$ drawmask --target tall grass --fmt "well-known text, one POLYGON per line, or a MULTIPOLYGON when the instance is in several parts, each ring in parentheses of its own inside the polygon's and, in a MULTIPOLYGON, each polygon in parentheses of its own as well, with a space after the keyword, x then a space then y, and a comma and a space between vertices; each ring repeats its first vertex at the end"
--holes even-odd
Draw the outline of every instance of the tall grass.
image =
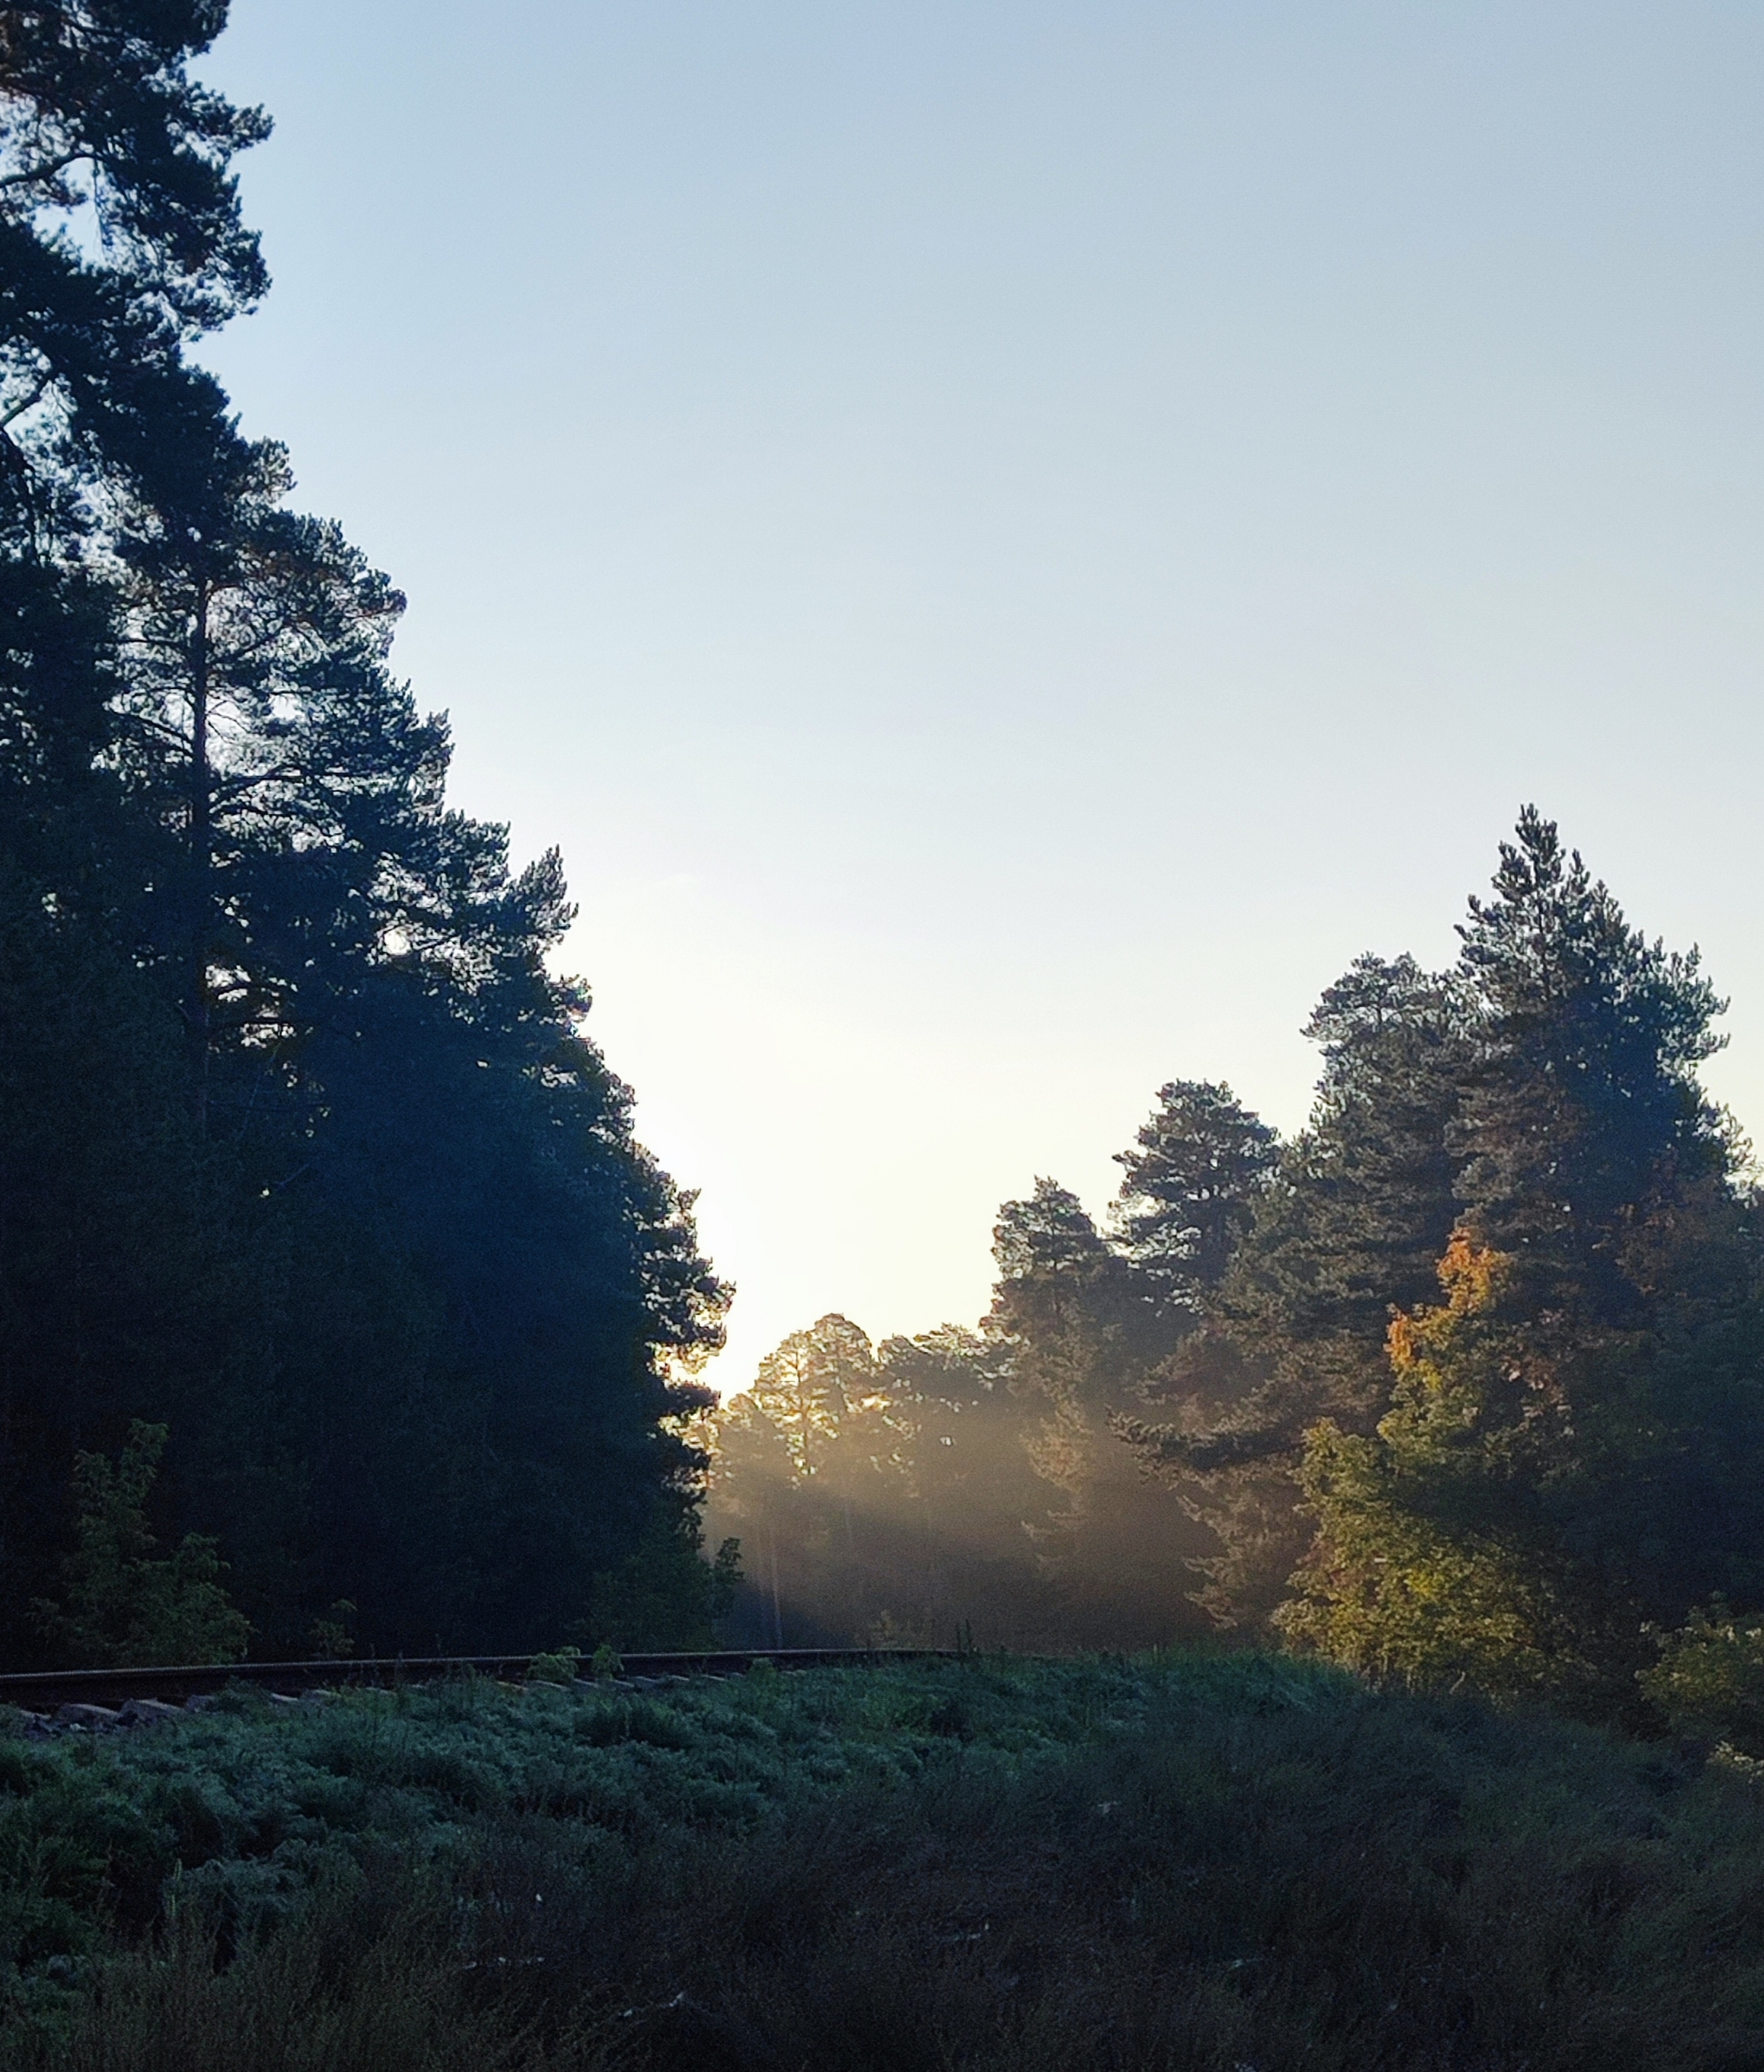
POLYGON ((1748 2072, 1764 2063, 1764 1793, 1743 1770, 1480 1705, 1382 1696, 1283 1664, 1181 1658, 1043 1668, 984 1663, 693 1689, 663 1700, 490 1694, 464 1700, 352 1701, 320 1722, 238 1716, 208 1744, 178 1728, 189 1775, 213 1793, 215 1767, 271 1775, 312 1803, 301 1767, 358 1783, 366 1765, 379 1814, 332 1832, 294 1901, 254 1917, 227 1885, 172 1874, 157 1930, 87 1953, 72 1983, 15 2019, 5 2059, 28 2072, 451 2072, 451 2069, 623 2068, 624 2072, 1748 2072))

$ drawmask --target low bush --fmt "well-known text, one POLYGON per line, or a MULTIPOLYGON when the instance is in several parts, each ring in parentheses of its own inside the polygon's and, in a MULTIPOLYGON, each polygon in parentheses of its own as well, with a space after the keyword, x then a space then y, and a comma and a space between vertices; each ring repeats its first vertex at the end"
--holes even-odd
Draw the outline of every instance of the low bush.
POLYGON ((652 1692, 474 1685, 344 1697, 324 1708, 271 1709, 256 1700, 127 1739, 0 1745, 10 2015, 5 2060, 34 2072, 392 2072, 469 2066, 644 2072, 1740 2072, 1764 2058, 1764 1794, 1752 1766, 1462 1702, 1390 1696, 1295 1662, 1191 1657, 1036 1664, 989 1659, 697 1683, 652 1692))
POLYGON ((1740 1621, 1718 1596, 1707 1608, 1698 1608, 1681 1628, 1658 1637, 1662 1658, 1640 1678, 1646 1697, 1676 1731, 1724 1742, 1738 1753, 1755 1758, 1764 1757, 1764 1624, 1740 1621))

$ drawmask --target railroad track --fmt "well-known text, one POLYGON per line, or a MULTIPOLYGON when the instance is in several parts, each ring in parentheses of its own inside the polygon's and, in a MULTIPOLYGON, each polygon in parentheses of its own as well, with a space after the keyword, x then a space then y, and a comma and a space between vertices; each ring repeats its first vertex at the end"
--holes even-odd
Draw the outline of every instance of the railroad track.
MULTIPOLYGON (((524 1656, 407 1658, 129 1668, 0 1675, 0 1704, 40 1714, 68 1705, 115 1708, 133 1700, 177 1705, 240 1683, 291 1698, 310 1690, 421 1683, 472 1675, 514 1683, 526 1678, 536 1657, 524 1656)), ((829 1648, 649 1652, 624 1655, 617 1684, 685 1676, 727 1677, 746 1673, 756 1662, 769 1662, 780 1671, 826 1666, 873 1666, 891 1663, 954 1658, 957 1650, 877 1650, 829 1648)))

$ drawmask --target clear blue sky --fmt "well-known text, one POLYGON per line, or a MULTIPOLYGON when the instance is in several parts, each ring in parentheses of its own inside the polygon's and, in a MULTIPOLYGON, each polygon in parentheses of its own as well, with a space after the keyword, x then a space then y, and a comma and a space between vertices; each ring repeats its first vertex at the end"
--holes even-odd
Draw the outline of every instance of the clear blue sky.
POLYGON ((1523 799, 1538 801, 1650 932, 1698 942, 1734 1006, 1713 1088, 1764 1129, 1760 684, 1764 670, 1764 11, 1754 5, 1009 0, 239 0, 206 74, 277 118, 243 179, 277 283, 266 308, 211 351, 251 428, 291 442, 305 505, 336 516, 411 596, 399 664, 457 728, 458 801, 512 824, 519 854, 560 843, 582 912, 564 960, 595 987, 594 1033, 638 1092, 641 1129, 700 1201, 706 1242, 742 1290, 718 1384, 736 1386, 782 1333, 835 1307, 880 1334, 978 1314, 995 1205, 1051 1172, 1098 1208, 1161 1080, 1220 1075, 1283 1128, 1302 1118, 1314 1066, 1297 1031, 1319 990, 1363 948, 1448 960, 1453 924, 1523 799))

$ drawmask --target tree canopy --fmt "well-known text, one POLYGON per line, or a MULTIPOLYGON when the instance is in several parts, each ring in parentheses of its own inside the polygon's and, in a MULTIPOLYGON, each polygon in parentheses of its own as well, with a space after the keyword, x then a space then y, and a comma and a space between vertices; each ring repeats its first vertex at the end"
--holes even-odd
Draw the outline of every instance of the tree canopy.
MULTIPOLYGON (((679 1428, 705 1400, 691 1372, 718 1341, 727 1294, 698 1250, 690 1201, 635 1139, 630 1095, 583 1030, 589 994, 549 962, 572 913, 556 854, 514 871, 506 831, 448 806, 448 731, 391 672, 388 650, 403 600, 332 523, 297 511, 285 451, 242 437, 220 386, 189 357, 192 341, 255 304, 268 284, 254 234, 241 222, 233 160, 269 127, 189 77, 227 19, 219 0, 0 8, 0 1628, 20 1664, 65 1649, 67 1627, 28 1618, 31 1601, 58 1602, 91 1533, 100 1470, 127 1479, 140 1534, 221 1550, 230 1591, 261 1649, 298 1652, 350 1600, 360 1646, 425 1650, 593 1640, 640 1546, 656 1557, 645 1618, 655 1638, 699 1635, 719 1584, 698 1554, 697 1457, 679 1428), (141 1430, 162 1433, 163 1471, 143 1480, 134 1467, 141 1430)), ((140 1560, 116 1571, 149 1596, 165 1579, 140 1560)))
POLYGON ((1219 1624, 1315 1650, 1371 1674, 1545 1693, 1601 1717, 1764 1717, 1764 1258, 1744 1146, 1699 1084, 1723 1005, 1696 956, 1648 939, 1540 811, 1525 806, 1444 972, 1369 952, 1325 991, 1307 1025, 1321 1067, 1309 1119, 1284 1142, 1222 1084, 1174 1078, 1159 1088, 1102 1217, 1052 1177, 998 1210, 987 1314, 879 1345, 836 1312, 791 1335, 723 1406, 696 1379, 730 1297, 698 1247, 692 1201, 636 1138, 631 1096, 587 1032, 589 991, 552 963, 573 912, 557 854, 515 869, 507 831, 448 805, 449 729, 392 670, 401 597, 332 521, 298 510, 286 451, 251 439, 191 348, 267 289, 233 163, 269 127, 189 76, 227 21, 223 0, 70 0, 0 7, 0 1633, 11 1659, 132 1658, 173 1646, 496 1648, 705 1638, 735 1585, 734 1546, 705 1561, 704 1517, 748 1548, 736 1618, 755 1639, 978 1637, 1026 1645, 1137 1646, 1219 1624))
MULTIPOLYGON (((1549 819, 1528 806, 1499 855, 1491 897, 1471 899, 1454 968, 1431 974, 1409 956, 1362 955, 1323 995, 1307 1026, 1322 1065, 1310 1120, 1284 1144, 1223 1086, 1171 1081, 1128 1151, 1113 1220, 1101 1226, 1053 1179, 999 1211, 994 1304, 963 1355, 984 1362, 992 1459, 1022 1616, 1066 1644, 1111 1645, 1189 1632, 1201 1613, 1243 1633, 1268 1633, 1378 1677, 1535 1694, 1630 1723, 1726 1709, 1740 1727, 1763 1708, 1764 1275, 1755 1198, 1736 1132, 1698 1082, 1723 1006, 1692 952, 1673 953, 1639 933, 1549 819)), ((903 1488, 935 1470, 926 1403, 892 1385, 886 1348, 871 1382, 896 1423, 903 1488)), ((839 1541, 786 1555, 799 1596, 837 1624, 839 1541)), ((712 1503, 750 1471, 726 1453, 713 1471, 712 1503)), ((913 1585, 898 1577, 864 1602, 908 1602, 913 1585)), ((953 1596, 984 1601, 978 1577, 956 1573, 953 1596)))

